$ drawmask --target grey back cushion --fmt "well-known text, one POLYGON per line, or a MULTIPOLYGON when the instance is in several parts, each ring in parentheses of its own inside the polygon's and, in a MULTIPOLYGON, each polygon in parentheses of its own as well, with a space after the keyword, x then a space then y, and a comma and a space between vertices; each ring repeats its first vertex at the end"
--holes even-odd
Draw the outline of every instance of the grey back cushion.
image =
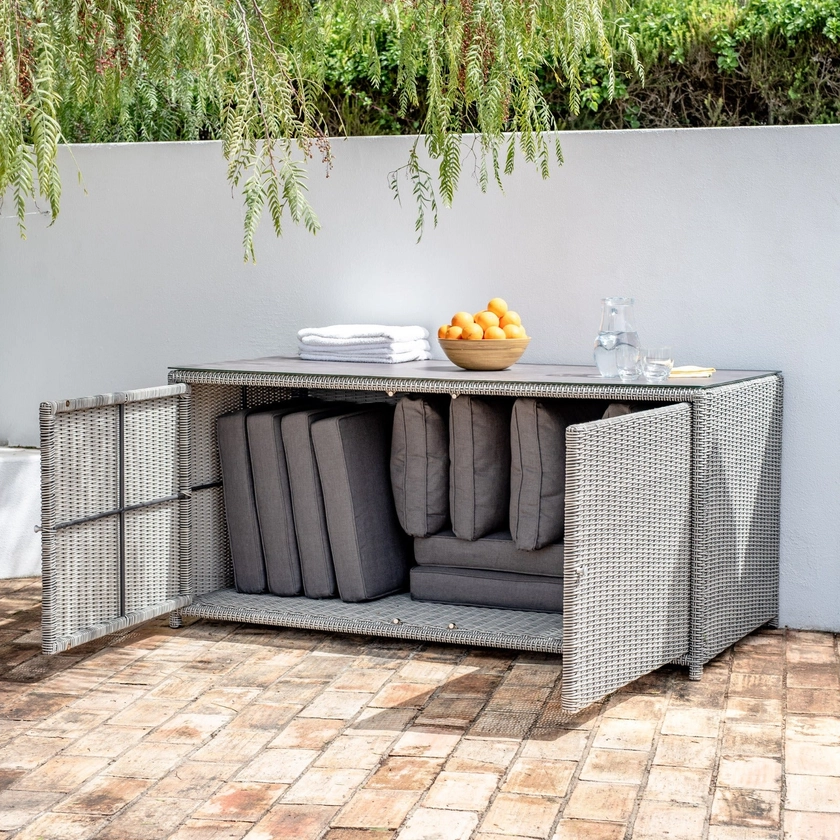
POLYGON ((262 544, 268 591, 279 596, 293 596, 302 594, 303 588, 287 462, 281 427, 282 418, 307 406, 298 401, 276 409, 256 411, 248 415, 246 420, 250 460, 256 505, 262 544))
POLYGON ((459 540, 450 530, 425 538, 415 538, 414 543, 414 554, 417 565, 454 567, 555 577, 563 577, 564 549, 562 544, 552 544, 538 550, 524 551, 516 547, 509 532, 498 532, 474 541, 459 540))
POLYGON ((317 421, 348 409, 348 405, 336 403, 299 411, 285 416, 281 420, 281 434, 286 456, 303 587, 305 595, 312 598, 334 597, 338 594, 326 518, 322 488, 311 437, 311 427, 317 421))
POLYGON ((523 550, 535 550, 561 540, 563 536, 565 509, 565 470, 566 452, 565 435, 567 424, 563 403, 522 397, 515 402, 511 420, 511 473, 510 528, 516 548, 523 550))
POLYGON ((484 398, 462 395, 450 402, 450 510, 453 533, 460 539, 473 540, 507 527, 510 495, 510 433, 511 401, 503 398, 484 398))
POLYGON ((216 427, 222 474, 223 491, 235 586, 238 591, 251 594, 264 592, 267 584, 248 448, 246 423, 247 409, 218 417, 216 427))
POLYGON ((389 467, 393 409, 389 406, 369 407, 313 423, 312 435, 324 497, 331 549, 339 593, 343 600, 353 602, 370 600, 405 589, 411 558, 410 541, 400 528, 391 492, 389 467))
POLYGON ((390 476, 397 516, 403 530, 414 537, 425 537, 440 531, 449 523, 449 465, 448 398, 404 397, 395 406, 390 463, 390 476))

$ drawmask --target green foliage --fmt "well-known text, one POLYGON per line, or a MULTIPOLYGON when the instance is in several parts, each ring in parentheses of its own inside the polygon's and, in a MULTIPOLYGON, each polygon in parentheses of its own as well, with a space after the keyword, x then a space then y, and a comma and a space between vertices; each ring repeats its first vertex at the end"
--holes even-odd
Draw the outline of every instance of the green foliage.
MULTIPOLYGON (((607 32, 624 33, 624 41, 616 35, 612 40, 624 45, 609 63, 592 46, 581 54, 578 69, 577 111, 571 108, 569 77, 548 56, 537 72, 538 86, 558 127, 576 129, 783 124, 840 122, 840 2, 834 0, 634 0, 628 9, 605 8, 607 32), (641 78, 629 45, 634 45, 646 72, 641 78)), ((395 90, 396 68, 394 40, 386 25, 376 30, 384 65, 379 88, 372 87, 363 74, 354 73, 346 64, 341 74, 333 73, 331 61, 324 84, 345 117, 345 129, 352 134, 414 133, 423 120, 422 100, 418 109, 402 114, 395 90)), ((337 61, 347 54, 347 35, 338 27, 327 47, 337 61)), ((421 71, 417 84, 425 82, 421 71)))
MULTIPOLYGON (((285 215, 314 232, 319 225, 306 197, 306 163, 317 155, 328 167, 331 163, 328 137, 364 111, 377 112, 377 98, 385 94, 397 103, 395 112, 380 110, 379 130, 409 129, 423 135, 427 153, 438 162, 437 183, 420 164, 416 146, 393 182, 408 178, 418 209, 418 233, 422 233, 427 213, 436 222, 438 200, 451 205, 460 176, 462 136, 476 132, 481 171, 501 172, 500 154, 510 133, 516 133, 523 157, 547 176, 551 152, 544 135, 557 124, 539 83, 539 70, 548 63, 564 81, 570 113, 577 113, 583 100, 581 69, 587 56, 597 55, 605 70, 608 96, 614 91, 613 44, 621 44, 633 55, 633 43, 624 29, 604 21, 606 7, 613 18, 622 0, 223 0, 0 0, 0 197, 11 191, 22 231, 27 197, 45 196, 54 220, 59 211, 60 187, 55 155, 61 141, 122 141, 221 138, 232 184, 240 186, 245 206, 244 247, 246 258, 253 258, 254 235, 266 205, 278 236, 285 215)), ((510 172, 513 158, 508 156, 503 169, 510 172)))
POLYGON ((56 218, 62 192, 55 158, 60 142, 92 142, 221 139, 228 164, 228 177, 241 191, 245 207, 243 248, 247 258, 254 258, 254 235, 266 208, 278 236, 285 217, 316 232, 319 223, 307 199, 306 170, 313 160, 331 167, 329 137, 345 134, 418 134, 406 164, 389 176, 396 199, 410 195, 416 209, 418 237, 454 199, 464 162, 471 161, 482 190, 512 172, 517 152, 547 177, 551 160, 562 160, 559 144, 549 144, 545 133, 557 128, 619 128, 840 122, 840 3, 836 0, 0 0, 0 196, 8 195, 22 228, 28 198, 43 197, 56 218), (422 162, 421 145, 434 162, 430 172, 422 162))

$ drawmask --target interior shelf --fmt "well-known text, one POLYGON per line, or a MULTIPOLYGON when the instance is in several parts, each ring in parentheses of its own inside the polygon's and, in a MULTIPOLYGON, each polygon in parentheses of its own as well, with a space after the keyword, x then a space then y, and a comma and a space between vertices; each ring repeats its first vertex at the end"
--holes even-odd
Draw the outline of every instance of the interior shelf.
POLYGON ((251 623, 323 631, 383 636, 413 640, 553 653, 560 653, 562 646, 562 615, 558 614, 451 605, 414 601, 407 592, 365 603, 346 603, 336 599, 315 600, 304 597, 283 597, 267 594, 242 594, 229 587, 196 596, 192 604, 180 610, 183 615, 215 620, 251 623))

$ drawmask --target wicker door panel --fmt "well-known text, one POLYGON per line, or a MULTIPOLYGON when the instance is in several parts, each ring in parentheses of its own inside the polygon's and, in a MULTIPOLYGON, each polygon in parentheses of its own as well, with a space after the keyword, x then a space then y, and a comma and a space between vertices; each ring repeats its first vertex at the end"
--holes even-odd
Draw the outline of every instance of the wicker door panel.
POLYGON ((562 706, 573 713, 642 675, 687 653, 689 644, 691 540, 691 407, 685 403, 570 427, 567 431, 567 462, 562 706))
POLYGON ((44 652, 56 653, 186 605, 190 602, 189 536, 189 450, 190 386, 179 385, 41 404, 43 613, 42 630, 44 652))

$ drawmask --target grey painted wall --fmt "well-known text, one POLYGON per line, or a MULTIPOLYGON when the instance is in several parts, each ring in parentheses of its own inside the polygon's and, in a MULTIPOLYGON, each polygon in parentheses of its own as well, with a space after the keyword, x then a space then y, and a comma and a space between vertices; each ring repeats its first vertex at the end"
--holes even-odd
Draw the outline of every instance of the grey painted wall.
POLYGON ((227 185, 218 143, 75 147, 88 195, 78 187, 70 157, 63 157, 65 192, 61 217, 52 229, 38 216, 30 217, 28 242, 19 241, 8 202, 0 219, 0 438, 19 444, 36 444, 38 401, 165 383, 167 365, 295 351, 294 334, 300 326, 342 322, 418 322, 433 329, 458 309, 475 310, 499 294, 521 313, 533 339, 527 361, 589 363, 603 295, 634 295, 642 340, 675 345, 678 363, 783 370, 786 375, 781 621, 790 626, 840 630, 840 453, 837 325, 840 297, 840 126, 779 128, 571 133, 562 135, 566 164, 546 182, 521 165, 502 193, 480 194, 467 171, 453 209, 441 212, 441 226, 415 245, 413 208, 395 204, 386 186, 387 173, 406 161, 407 138, 356 139, 335 143, 336 165, 329 179, 313 170, 310 190, 324 228, 316 238, 291 226, 278 242, 266 227, 259 236, 257 266, 241 263, 241 203, 227 185))

